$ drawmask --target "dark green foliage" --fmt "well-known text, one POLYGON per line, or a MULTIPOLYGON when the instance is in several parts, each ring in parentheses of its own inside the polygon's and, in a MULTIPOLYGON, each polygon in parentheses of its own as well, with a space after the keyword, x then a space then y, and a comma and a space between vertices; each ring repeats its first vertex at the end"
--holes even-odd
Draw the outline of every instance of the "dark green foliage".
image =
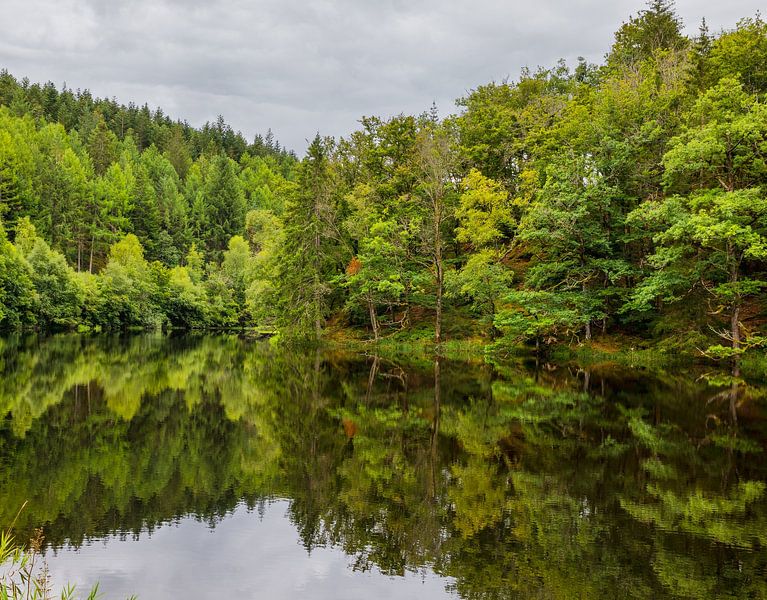
POLYGON ((591 340, 607 333, 624 334, 738 363, 743 353, 766 343, 767 271, 765 192, 767 188, 766 27, 760 16, 742 20, 734 30, 711 35, 704 22, 696 39, 686 38, 671 0, 655 0, 621 26, 603 67, 580 61, 572 71, 562 60, 551 68, 525 69, 517 81, 482 85, 458 101, 460 113, 440 121, 435 109, 417 116, 363 117, 359 130, 339 141, 317 135, 300 162, 268 133, 249 144, 221 118, 198 129, 171 120, 160 111, 95 99, 90 94, 19 82, 5 72, 0 76, 0 209, 12 241, 27 217, 41 239, 7 263, 28 276, 32 291, 9 311, 5 326, 196 327, 275 326, 283 333, 318 339, 328 327, 366 328, 373 340, 433 332, 436 344, 442 343, 442 322, 472 321, 459 329, 468 336, 480 331, 501 345, 591 340))
POLYGON ((232 236, 242 234, 244 230, 245 200, 241 182, 238 178, 237 164, 225 155, 219 155, 212 159, 208 166, 202 190, 202 194, 205 201, 201 217, 203 222, 197 226, 198 240, 206 251, 215 255, 220 253, 226 247, 229 240, 232 236))
POLYGON ((612 66, 634 64, 651 57, 658 51, 683 49, 688 45, 688 41, 682 34, 682 25, 681 21, 674 11, 674 0, 649 0, 646 9, 642 10, 637 17, 631 17, 629 21, 623 24, 615 36, 615 42, 608 57, 608 65, 612 66))
POLYGON ((310 333, 318 339, 327 314, 329 291, 328 279, 334 276, 338 267, 337 256, 337 238, 334 234, 337 228, 338 201, 332 162, 334 146, 331 140, 321 138, 318 133, 310 145, 298 175, 299 191, 284 208, 285 240, 279 259, 279 271, 277 280, 279 321, 282 325, 310 333))

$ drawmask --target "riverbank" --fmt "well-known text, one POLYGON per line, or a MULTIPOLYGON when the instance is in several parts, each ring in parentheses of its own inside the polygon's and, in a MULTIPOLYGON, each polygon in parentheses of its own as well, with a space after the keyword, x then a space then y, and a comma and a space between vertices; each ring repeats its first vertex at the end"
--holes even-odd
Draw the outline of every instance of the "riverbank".
MULTIPOLYGON (((699 352, 677 348, 670 349, 661 341, 647 340, 635 337, 614 334, 603 336, 589 342, 554 344, 538 355, 532 346, 519 345, 515 346, 500 345, 486 336, 475 335, 464 337, 447 338, 440 346, 439 355, 448 359, 500 362, 530 359, 559 364, 574 363, 584 367, 608 364, 632 368, 652 369, 687 368, 698 370, 725 371, 729 369, 729 364, 708 359, 699 352)), ((348 348, 365 353, 392 356, 403 355, 433 357, 437 350, 434 341, 433 331, 427 327, 400 332, 383 337, 376 342, 365 337, 361 331, 344 328, 329 329, 325 341, 332 346, 348 348)), ((741 365, 742 376, 749 380, 767 381, 767 353, 759 350, 744 355, 741 365)))

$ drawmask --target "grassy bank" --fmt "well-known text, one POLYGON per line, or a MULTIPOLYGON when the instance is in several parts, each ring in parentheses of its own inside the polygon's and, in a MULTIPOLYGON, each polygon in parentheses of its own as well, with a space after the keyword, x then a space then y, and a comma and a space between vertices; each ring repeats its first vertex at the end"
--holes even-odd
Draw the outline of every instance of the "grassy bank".
MULTIPOLYGON (((478 335, 447 337, 438 350, 434 342, 434 329, 427 324, 419 324, 408 330, 399 332, 383 337, 377 342, 370 340, 365 331, 343 328, 330 329, 327 336, 328 345, 368 354, 376 354, 390 357, 403 356, 428 358, 438 354, 443 357, 454 360, 504 362, 534 357, 536 351, 530 346, 496 346, 489 338, 478 335)), ((630 368, 659 369, 675 368, 679 369, 725 371, 730 368, 727 362, 718 363, 707 359, 693 349, 670 348, 662 343, 621 335, 601 336, 587 343, 573 344, 558 344, 548 348, 541 358, 553 363, 573 363, 583 366, 611 364, 630 368)), ((767 354, 761 350, 754 350, 744 356, 742 363, 742 377, 752 380, 767 381, 767 354)))

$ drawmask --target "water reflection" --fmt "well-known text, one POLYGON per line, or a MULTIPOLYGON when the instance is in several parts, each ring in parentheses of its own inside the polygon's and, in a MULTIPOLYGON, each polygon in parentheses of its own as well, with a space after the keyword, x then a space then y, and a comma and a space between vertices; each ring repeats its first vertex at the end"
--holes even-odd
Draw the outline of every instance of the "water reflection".
POLYGON ((276 599, 312 598, 357 600, 361 598, 395 598, 403 600, 431 600, 454 597, 446 591, 445 582, 431 571, 408 572, 402 577, 381 577, 376 573, 350 569, 350 559, 338 548, 316 548, 309 554, 295 542, 295 529, 286 517, 289 502, 283 500, 264 504, 257 515, 240 505, 212 530, 203 523, 187 516, 171 527, 163 527, 151 535, 139 534, 139 543, 120 543, 118 536, 108 536, 106 540, 84 545, 76 552, 66 549, 49 558, 54 580, 75 582, 79 588, 87 588, 88 582, 101 581, 102 590, 110 590, 109 598, 123 598, 135 592, 140 598, 255 598, 276 599))
MULTIPOLYGON (((347 585, 352 597, 406 597, 413 581, 423 597, 437 597, 447 590, 464 598, 750 598, 767 596, 767 468, 764 461, 767 427, 761 389, 752 386, 733 404, 730 397, 691 378, 602 367, 585 371, 567 367, 540 369, 412 358, 400 360, 332 352, 290 352, 232 337, 60 337, 0 341, 0 411, 6 416, 0 436, 0 524, 10 523, 23 501, 30 501, 16 525, 20 537, 43 525, 55 574, 78 580, 97 574, 108 591, 134 591, 91 567, 104 559, 117 571, 128 569, 129 556, 167 557, 146 581, 149 591, 172 583, 179 596, 192 597, 216 576, 198 566, 207 551, 223 565, 250 565, 231 574, 233 589, 247 590, 276 570, 317 569, 330 560, 330 588, 347 585), (303 559, 286 554, 270 567, 257 558, 273 543, 295 544, 299 540, 303 559), (200 541, 191 557, 184 532, 194 532, 194 518, 216 530, 208 548, 200 541), (249 535, 266 514, 275 524, 268 536, 249 535), (276 517, 267 501, 285 497, 276 517), (343 579, 364 572, 364 579, 343 579)), ((270 597, 297 594, 290 587, 270 597)), ((329 597, 313 586, 313 597, 329 597)))

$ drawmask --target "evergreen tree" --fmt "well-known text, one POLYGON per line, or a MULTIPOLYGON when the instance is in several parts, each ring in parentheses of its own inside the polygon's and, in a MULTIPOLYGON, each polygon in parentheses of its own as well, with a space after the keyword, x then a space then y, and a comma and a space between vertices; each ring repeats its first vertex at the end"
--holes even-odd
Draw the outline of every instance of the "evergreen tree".
POLYGON ((615 35, 615 41, 607 58, 608 66, 612 67, 634 64, 651 57, 657 50, 683 50, 689 43, 682 33, 682 22, 676 13, 673 0, 650 0, 646 8, 636 17, 631 17, 628 22, 623 24, 615 35))
POLYGON ((88 152, 92 162, 96 175, 103 175, 111 164, 117 159, 118 140, 114 133, 109 130, 104 120, 103 116, 99 113, 97 116, 96 126, 92 129, 88 137, 88 152))
POLYGON ((202 214, 197 214, 193 205, 193 214, 203 222, 196 225, 208 256, 219 257, 226 247, 231 237, 242 234, 244 230, 245 202, 242 186, 238 177, 236 163, 226 156, 222 154, 212 159, 206 171, 201 194, 203 200, 202 214))
POLYGON ((297 327, 299 333, 309 334, 316 339, 320 338, 327 311, 327 301, 330 290, 328 282, 336 273, 334 267, 337 249, 333 236, 336 218, 335 177, 332 163, 334 144, 331 139, 321 137, 317 134, 310 145, 299 173, 299 193, 287 203, 283 218, 285 234, 285 243, 281 255, 278 281, 279 309, 279 321, 281 325, 297 327))

